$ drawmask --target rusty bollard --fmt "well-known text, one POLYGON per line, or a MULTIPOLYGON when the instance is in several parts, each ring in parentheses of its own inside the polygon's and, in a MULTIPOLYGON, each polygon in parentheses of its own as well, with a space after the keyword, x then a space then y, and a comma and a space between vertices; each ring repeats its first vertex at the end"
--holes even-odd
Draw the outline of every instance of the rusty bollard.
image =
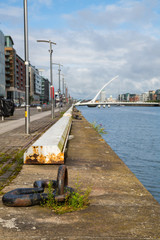
POLYGON ((35 181, 33 185, 35 187, 33 188, 21 188, 15 189, 5 194, 2 199, 4 205, 14 207, 25 207, 29 206, 38 205, 43 201, 47 200, 48 198, 48 194, 44 193, 44 189, 48 187, 50 182, 51 182, 52 186, 54 190, 53 195, 56 201, 64 201, 66 197, 67 196, 71 194, 74 190, 70 187, 68 187, 68 171, 66 166, 65 165, 61 165, 58 170, 57 179, 58 180, 45 180, 35 181))

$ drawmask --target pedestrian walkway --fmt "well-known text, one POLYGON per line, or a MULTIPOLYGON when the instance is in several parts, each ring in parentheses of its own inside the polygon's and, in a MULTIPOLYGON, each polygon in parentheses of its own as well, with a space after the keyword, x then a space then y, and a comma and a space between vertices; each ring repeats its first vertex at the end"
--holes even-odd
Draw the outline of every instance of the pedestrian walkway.
MULTIPOLYGON (((135 176, 113 151, 102 138, 82 116, 82 120, 73 120, 71 132, 72 138, 69 142, 66 158, 66 164, 68 171, 69 186, 73 188, 78 180, 81 184, 81 188, 86 189, 88 185, 92 189, 90 197, 91 205, 84 210, 60 215, 56 215, 52 210, 44 208, 40 206, 24 207, 5 207, 0 200, 0 239, 11 240, 29 240, 33 239, 48 240, 75 240, 73 239, 83 240, 87 239, 108 240, 156 240, 160 239, 160 205, 144 187, 135 176)), ((18 188, 24 188, 33 187, 34 181, 38 180, 47 179, 56 180, 58 167, 54 165, 24 165, 22 170, 15 180, 3 190, 6 192, 18 188)))
MULTIPOLYGON (((0 123, 0 134, 2 134, 6 132, 10 131, 16 128, 23 126, 25 123, 25 118, 20 118, 20 119, 8 121, 6 123, 5 121, 0 123)), ((47 116, 51 115, 51 111, 46 111, 44 112, 38 113, 32 116, 30 116, 30 122, 40 119, 47 116)), ((60 109, 55 109, 55 112, 58 112, 59 110, 60 109)))

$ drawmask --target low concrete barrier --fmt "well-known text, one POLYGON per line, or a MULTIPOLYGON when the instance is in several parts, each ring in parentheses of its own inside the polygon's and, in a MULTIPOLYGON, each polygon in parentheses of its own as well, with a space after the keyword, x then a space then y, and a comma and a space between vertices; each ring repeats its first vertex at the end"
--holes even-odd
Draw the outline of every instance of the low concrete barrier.
POLYGON ((72 120, 72 107, 65 113, 64 113, 63 117, 57 122, 48 130, 30 147, 28 149, 24 154, 24 164, 63 164, 64 162, 64 151, 67 143, 68 137, 70 131, 72 120))

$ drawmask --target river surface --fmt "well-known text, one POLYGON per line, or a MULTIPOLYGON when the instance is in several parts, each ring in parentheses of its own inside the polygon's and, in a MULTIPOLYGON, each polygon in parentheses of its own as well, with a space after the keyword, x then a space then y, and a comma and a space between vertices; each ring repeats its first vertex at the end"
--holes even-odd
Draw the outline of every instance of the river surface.
POLYGON ((121 106, 117 107, 112 106, 109 108, 87 108, 89 107, 77 107, 82 113, 85 118, 91 123, 95 121, 103 126, 108 133, 102 135, 105 140, 130 169, 153 196, 160 204, 160 107, 125 107, 121 106))

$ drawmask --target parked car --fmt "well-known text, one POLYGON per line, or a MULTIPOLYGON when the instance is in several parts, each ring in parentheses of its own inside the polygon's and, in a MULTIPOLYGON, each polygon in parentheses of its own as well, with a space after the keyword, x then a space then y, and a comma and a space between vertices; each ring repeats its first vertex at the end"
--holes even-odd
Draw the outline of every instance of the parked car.
POLYGON ((22 106, 18 103, 14 103, 14 106, 18 108, 18 107, 22 106))
POLYGON ((21 105, 21 107, 25 107, 26 105, 24 101, 21 105))

